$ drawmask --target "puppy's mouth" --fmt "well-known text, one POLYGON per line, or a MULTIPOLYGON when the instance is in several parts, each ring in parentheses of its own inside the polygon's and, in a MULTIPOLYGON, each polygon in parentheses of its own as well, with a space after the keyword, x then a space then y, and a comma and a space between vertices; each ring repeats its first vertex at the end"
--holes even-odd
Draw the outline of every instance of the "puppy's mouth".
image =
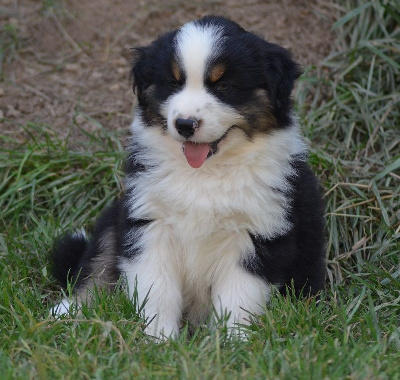
POLYGON ((231 129, 236 126, 232 126, 218 139, 209 143, 198 143, 190 141, 185 141, 182 146, 183 151, 189 165, 193 168, 200 168, 204 164, 205 160, 218 152, 219 148, 218 144, 225 139, 231 129))

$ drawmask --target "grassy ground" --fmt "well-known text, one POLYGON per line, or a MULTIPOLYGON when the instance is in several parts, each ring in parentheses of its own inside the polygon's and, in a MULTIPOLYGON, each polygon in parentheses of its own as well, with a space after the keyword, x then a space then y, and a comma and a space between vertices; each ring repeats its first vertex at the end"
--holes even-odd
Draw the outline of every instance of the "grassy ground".
MULTIPOLYGON (((244 343, 228 339, 223 329, 212 332, 201 327, 191 334, 184 330, 178 340, 157 345, 147 341, 141 330, 141 322, 125 294, 98 294, 94 307, 68 320, 55 320, 49 317, 49 308, 61 295, 49 272, 48 252, 55 237, 63 230, 91 224, 102 208, 120 191, 122 151, 120 137, 99 127, 78 144, 59 139, 50 126, 28 124, 23 126, 31 137, 24 143, 2 138, 0 157, 0 378, 178 378, 280 378, 317 379, 400 378, 400 206, 400 16, 396 0, 388 1, 337 0, 333 8, 340 16, 334 26, 337 36, 337 48, 319 68, 309 68, 298 86, 295 99, 304 120, 304 131, 312 147, 311 162, 326 192, 328 231, 328 269, 327 290, 320 304, 276 296, 251 327, 251 338, 244 343)), ((79 114, 75 128, 87 116, 79 114)))

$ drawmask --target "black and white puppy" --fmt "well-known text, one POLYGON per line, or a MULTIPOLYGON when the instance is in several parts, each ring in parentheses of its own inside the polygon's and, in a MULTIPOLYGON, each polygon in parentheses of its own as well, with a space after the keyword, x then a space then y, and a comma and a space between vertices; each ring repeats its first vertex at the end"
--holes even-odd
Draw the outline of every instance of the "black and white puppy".
MULTIPOLYGON (((238 24, 221 17, 209 16, 186 24, 179 29, 161 36, 149 46, 138 49, 132 72, 133 85, 138 97, 137 112, 131 127, 132 137, 128 152, 124 195, 102 214, 89 241, 81 232, 64 237, 53 248, 54 273, 64 286, 68 280, 76 283, 75 292, 79 304, 89 299, 94 286, 114 286, 122 274, 131 297, 137 293, 139 304, 145 301, 144 312, 150 322, 145 332, 158 338, 177 335, 182 316, 195 323, 206 322, 215 310, 216 318, 226 316, 228 327, 249 323, 249 314, 261 313, 270 296, 272 286, 276 286, 284 294, 293 284, 296 294, 313 295, 323 288, 325 276, 324 231, 323 205, 317 182, 307 163, 307 149, 301 137, 298 120, 292 109, 290 97, 295 79, 300 75, 300 70, 288 51, 242 29, 238 24)), ((67 313, 70 303, 66 299, 56 308, 59 313, 67 313)))

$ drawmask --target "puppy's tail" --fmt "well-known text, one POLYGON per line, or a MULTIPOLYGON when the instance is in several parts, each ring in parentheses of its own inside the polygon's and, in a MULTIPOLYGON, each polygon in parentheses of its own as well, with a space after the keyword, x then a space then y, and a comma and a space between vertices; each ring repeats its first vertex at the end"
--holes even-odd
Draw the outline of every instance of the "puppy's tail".
POLYGON ((80 269, 80 262, 88 244, 87 238, 83 229, 72 234, 69 234, 64 236, 56 242, 51 252, 51 258, 53 269, 53 274, 62 286, 66 290, 68 282, 72 282, 76 279, 80 269))

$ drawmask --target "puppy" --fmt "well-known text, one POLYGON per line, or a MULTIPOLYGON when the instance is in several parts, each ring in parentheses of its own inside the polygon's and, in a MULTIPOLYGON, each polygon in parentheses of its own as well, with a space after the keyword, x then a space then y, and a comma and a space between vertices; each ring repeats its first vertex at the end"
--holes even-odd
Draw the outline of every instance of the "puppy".
MULTIPOLYGON (((207 16, 160 37, 148 46, 137 49, 131 74, 138 101, 137 113, 131 126, 132 138, 127 152, 125 194, 102 214, 90 240, 81 232, 66 236, 57 242, 52 253, 55 275, 64 286, 72 281, 78 303, 89 301, 94 287, 114 287, 122 274, 130 296, 144 306, 144 314, 148 321, 146 333, 160 338, 174 336, 178 333, 182 316, 195 323, 225 318, 228 328, 249 323, 249 315, 262 313, 274 285, 284 294, 289 286, 298 295, 314 295, 323 288, 325 277, 324 230, 323 204, 317 181, 307 163, 307 149, 300 135, 299 121, 292 109, 291 94, 295 80, 302 73, 288 51, 241 28, 238 24, 221 17, 207 16)), ((56 309, 59 314, 68 312, 69 302, 65 299, 56 309)))

